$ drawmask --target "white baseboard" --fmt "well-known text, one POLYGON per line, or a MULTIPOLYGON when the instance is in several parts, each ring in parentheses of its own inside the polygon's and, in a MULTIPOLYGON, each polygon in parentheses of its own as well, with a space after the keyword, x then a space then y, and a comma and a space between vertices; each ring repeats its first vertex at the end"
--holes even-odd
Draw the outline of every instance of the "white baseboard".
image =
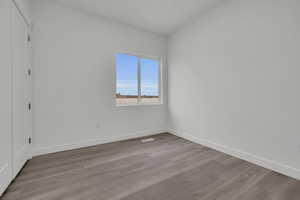
POLYGON ((28 153, 29 155, 29 148, 27 144, 26 144, 17 151, 15 151, 15 156, 13 156, 14 161, 13 168, 13 180, 21 170, 29 158, 28 153))
POLYGON ((300 169, 295 168, 281 163, 276 162, 266 158, 254 155, 250 153, 229 147, 225 145, 215 143, 208 140, 203 139, 196 137, 191 134, 184 131, 179 131, 171 129, 156 129, 158 130, 153 130, 137 132, 132 134, 125 134, 124 133, 122 137, 118 137, 106 139, 100 139, 83 141, 76 143, 72 143, 52 146, 39 148, 33 148, 32 156, 44 155, 45 154, 52 153, 69 150, 91 146, 108 143, 137 138, 167 132, 177 136, 188 140, 219 151, 241 159, 258 165, 271 170, 288 176, 296 179, 300 180, 300 169))
POLYGON ((7 163, 3 165, 0 169, 0 198, 9 185, 11 181, 11 169, 9 168, 9 164, 7 163))
POLYGON ((58 152, 75 149, 86 147, 103 144, 120 141, 124 140, 131 139, 148 136, 166 132, 166 130, 164 129, 158 129, 154 130, 142 131, 138 132, 129 134, 118 134, 123 136, 104 139, 103 138, 97 139, 89 140, 72 143, 65 144, 38 148, 33 148, 32 153, 32 157, 46 154, 58 152))
POLYGON ((241 159, 255 164, 271 170, 288 176, 296 179, 300 180, 300 169, 295 168, 287 165, 276 162, 262 157, 258 156, 236 149, 220 144, 215 143, 207 140, 196 137, 190 134, 185 131, 179 131, 171 129, 168 129, 168 132, 174 135, 202 145, 219 151, 224 153, 241 159))

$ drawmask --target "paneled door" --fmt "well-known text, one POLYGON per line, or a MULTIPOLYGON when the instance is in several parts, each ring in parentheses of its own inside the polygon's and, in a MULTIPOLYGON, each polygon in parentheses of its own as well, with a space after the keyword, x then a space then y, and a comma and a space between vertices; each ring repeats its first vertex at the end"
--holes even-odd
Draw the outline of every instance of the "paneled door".
POLYGON ((13 163, 13 177, 15 177, 22 168, 26 162, 30 157, 30 151, 32 132, 32 114, 31 110, 32 90, 31 78, 30 51, 30 44, 29 29, 18 9, 14 6, 12 6, 11 15, 12 56, 12 84, 13 92, 12 96, 13 100, 12 111, 13 109, 12 116, 12 141, 13 163))

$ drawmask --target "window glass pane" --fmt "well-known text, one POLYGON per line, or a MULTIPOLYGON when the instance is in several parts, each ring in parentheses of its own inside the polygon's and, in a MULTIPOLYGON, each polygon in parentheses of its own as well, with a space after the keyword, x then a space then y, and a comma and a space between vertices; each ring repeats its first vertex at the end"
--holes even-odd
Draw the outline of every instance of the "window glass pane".
POLYGON ((156 60, 141 58, 140 60, 141 72, 141 102, 144 103, 158 103, 159 101, 159 69, 160 69, 159 65, 160 61, 156 60))
POLYGON ((135 56, 128 55, 126 54, 118 53, 116 57, 116 81, 117 79, 116 88, 116 96, 117 104, 137 104, 138 102, 138 80, 137 76, 138 70, 138 58, 135 56))

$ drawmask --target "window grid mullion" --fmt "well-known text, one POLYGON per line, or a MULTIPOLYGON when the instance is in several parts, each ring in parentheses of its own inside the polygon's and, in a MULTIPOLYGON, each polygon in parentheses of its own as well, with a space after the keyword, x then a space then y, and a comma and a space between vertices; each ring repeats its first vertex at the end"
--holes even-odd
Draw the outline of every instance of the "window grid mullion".
POLYGON ((142 103, 141 102, 141 66, 140 57, 138 57, 138 71, 137 69, 138 73, 138 104, 142 103))

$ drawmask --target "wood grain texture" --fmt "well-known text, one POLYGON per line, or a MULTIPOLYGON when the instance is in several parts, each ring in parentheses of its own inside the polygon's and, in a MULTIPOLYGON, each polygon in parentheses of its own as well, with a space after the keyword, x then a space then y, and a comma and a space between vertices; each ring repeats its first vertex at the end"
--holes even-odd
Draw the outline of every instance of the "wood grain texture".
POLYGON ((149 143, 141 143, 139 139, 130 140, 68 151, 36 157, 29 161, 16 179, 9 187, 2 200, 300 200, 300 182, 296 180, 230 156, 166 133, 153 136, 157 140, 149 143))

